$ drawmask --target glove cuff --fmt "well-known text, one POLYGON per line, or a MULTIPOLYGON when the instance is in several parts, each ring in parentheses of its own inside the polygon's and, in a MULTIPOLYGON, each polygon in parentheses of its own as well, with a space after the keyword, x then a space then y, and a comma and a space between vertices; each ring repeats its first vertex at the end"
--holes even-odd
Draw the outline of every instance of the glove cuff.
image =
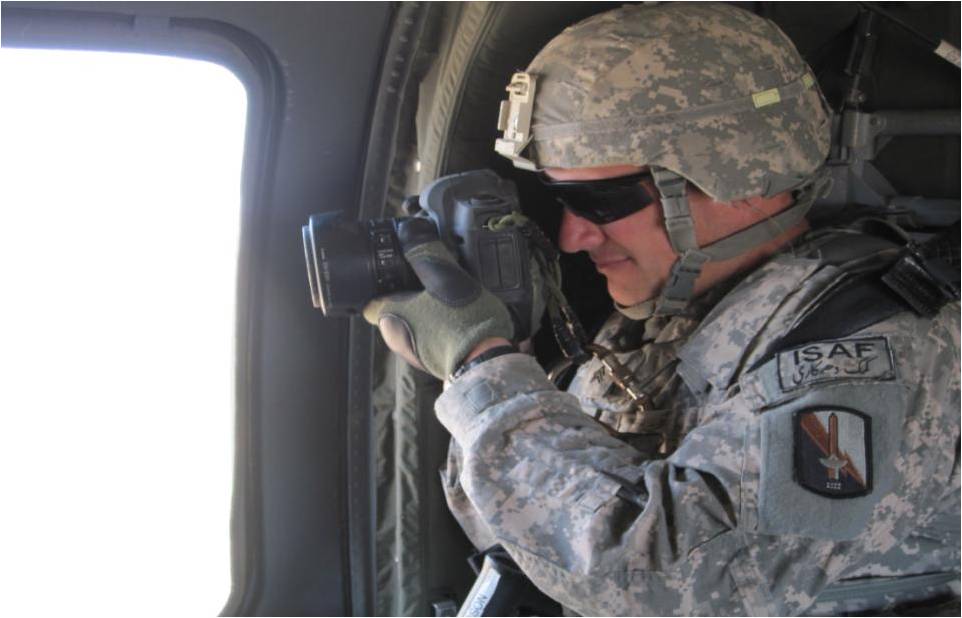
POLYGON ((422 363, 437 376, 443 378, 451 375, 473 349, 480 343, 486 339, 493 338, 504 338, 512 341, 514 332, 513 324, 507 311, 503 308, 493 316, 481 316, 479 310, 474 312, 478 319, 472 323, 461 333, 450 342, 445 354, 434 363, 421 356, 422 363), (435 365, 443 363, 444 367, 430 366, 435 365))
POLYGON ((493 347, 478 355, 469 361, 463 364, 454 371, 450 379, 454 381, 471 369, 484 362, 503 355, 513 353, 519 353, 518 347, 513 344, 507 344, 493 347))

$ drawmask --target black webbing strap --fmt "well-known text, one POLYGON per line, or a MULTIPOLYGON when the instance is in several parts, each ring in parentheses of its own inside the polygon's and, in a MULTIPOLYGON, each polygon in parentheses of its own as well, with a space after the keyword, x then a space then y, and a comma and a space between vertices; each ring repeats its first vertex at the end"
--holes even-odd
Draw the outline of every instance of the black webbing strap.
POLYGON ((780 352, 809 342, 842 338, 874 325, 902 312, 910 310, 923 317, 933 318, 947 303, 959 300, 959 225, 956 224, 920 246, 909 244, 894 260, 882 258, 878 268, 848 276, 786 334, 771 347, 764 357, 753 365, 753 369, 759 367, 780 352))
MULTIPOLYGON (((803 318, 790 332, 783 336, 775 348, 779 350, 785 350, 812 341, 842 338, 912 308, 881 282, 877 272, 858 276, 840 284, 836 290, 815 309, 803 318)), ((774 351, 765 358, 773 356, 774 351)))

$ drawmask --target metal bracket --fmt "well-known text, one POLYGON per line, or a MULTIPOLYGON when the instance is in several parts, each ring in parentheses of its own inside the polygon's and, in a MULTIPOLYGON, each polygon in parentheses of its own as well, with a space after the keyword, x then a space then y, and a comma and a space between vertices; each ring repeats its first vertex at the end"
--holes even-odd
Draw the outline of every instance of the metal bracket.
POLYGON ((888 143, 892 137, 903 136, 947 136, 960 134, 960 118, 957 110, 885 111, 870 113, 847 109, 835 122, 841 122, 838 161, 852 163, 874 160, 876 156, 888 143))

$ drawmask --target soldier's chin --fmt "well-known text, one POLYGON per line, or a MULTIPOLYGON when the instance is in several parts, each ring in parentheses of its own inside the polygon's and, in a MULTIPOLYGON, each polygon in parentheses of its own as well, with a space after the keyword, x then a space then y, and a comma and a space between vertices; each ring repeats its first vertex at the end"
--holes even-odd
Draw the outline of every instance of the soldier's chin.
POLYGON ((609 277, 607 284, 609 294, 614 302, 624 307, 628 307, 633 306, 651 299, 655 296, 649 293, 645 293, 636 289, 629 289, 613 281, 609 277))

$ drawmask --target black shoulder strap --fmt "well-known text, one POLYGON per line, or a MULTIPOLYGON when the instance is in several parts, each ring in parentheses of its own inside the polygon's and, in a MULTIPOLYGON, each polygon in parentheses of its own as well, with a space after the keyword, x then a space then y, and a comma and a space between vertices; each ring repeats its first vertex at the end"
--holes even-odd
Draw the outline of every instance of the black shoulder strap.
POLYGON ((841 338, 861 330, 911 308, 883 284, 876 272, 853 277, 837 286, 820 304, 801 319, 774 347, 779 350, 783 350, 812 341, 841 338))
POLYGON ((759 366, 780 352, 808 342, 845 337, 909 309, 924 317, 934 317, 947 303, 959 300, 959 223, 920 246, 909 243, 893 258, 878 258, 874 268, 865 269, 864 264, 857 270, 858 274, 849 274, 822 298, 818 305, 800 319, 792 329, 778 340, 755 366, 759 366))

